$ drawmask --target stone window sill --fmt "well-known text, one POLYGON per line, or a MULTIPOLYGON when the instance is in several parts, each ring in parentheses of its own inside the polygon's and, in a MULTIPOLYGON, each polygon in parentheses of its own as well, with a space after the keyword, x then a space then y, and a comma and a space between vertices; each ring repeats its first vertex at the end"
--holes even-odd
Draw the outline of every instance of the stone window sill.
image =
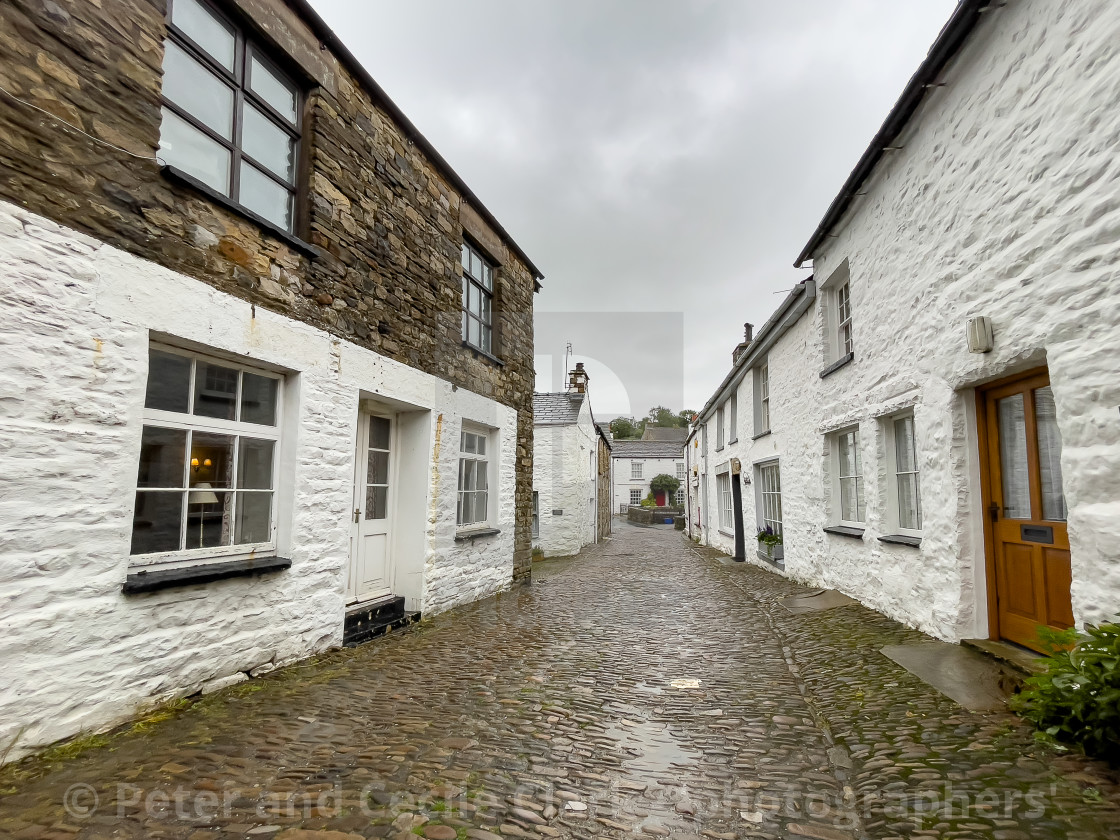
POLYGON ((187 173, 171 165, 163 165, 160 172, 170 180, 201 193, 210 200, 220 205, 231 212, 251 221, 272 235, 280 239, 296 250, 311 258, 317 258, 321 256, 319 249, 239 204, 211 188, 187 173))
POLYGON ((462 346, 475 354, 476 358, 481 357, 495 364, 500 367, 504 367, 505 363, 501 359, 494 355, 471 344, 467 340, 462 340, 462 346))
POLYGON ((738 438, 736 437, 728 440, 727 443, 728 446, 738 443, 738 438))
POLYGON ((917 548, 921 546, 922 539, 918 537, 906 535, 886 535, 878 537, 878 539, 881 543, 903 545, 917 548))
POLYGON ((286 558, 273 556, 205 563, 192 566, 165 569, 155 568, 130 571, 123 586, 123 593, 130 594, 154 591, 172 587, 194 585, 233 577, 248 576, 290 568, 292 561, 286 558))
POLYGON ((718 532, 723 535, 727 536, 733 539, 735 535, 734 536, 734 532, 723 528, 718 528, 718 532))
POLYGON ((772 430, 767 429, 756 434, 752 437, 752 441, 757 440, 770 435, 772 430))
POLYGON ((845 366, 854 360, 854 352, 849 352, 835 361, 820 372, 819 377, 823 379, 845 366))
POLYGON ((500 529, 494 528, 476 528, 474 529, 458 531, 455 536, 455 541, 461 541, 472 540, 478 538, 496 535, 501 533, 500 529))
POLYGON ((826 533, 862 540, 864 533, 864 529, 855 527, 845 526, 829 526, 822 529, 826 533))

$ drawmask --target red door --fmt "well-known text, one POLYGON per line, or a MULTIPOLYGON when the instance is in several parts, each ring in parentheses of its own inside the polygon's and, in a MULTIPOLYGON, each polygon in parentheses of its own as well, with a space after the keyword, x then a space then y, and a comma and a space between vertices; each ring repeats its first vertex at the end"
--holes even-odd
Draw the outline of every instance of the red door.
POLYGON ((655 494, 655 499, 658 506, 666 506, 666 494, 662 491, 660 491, 655 494))

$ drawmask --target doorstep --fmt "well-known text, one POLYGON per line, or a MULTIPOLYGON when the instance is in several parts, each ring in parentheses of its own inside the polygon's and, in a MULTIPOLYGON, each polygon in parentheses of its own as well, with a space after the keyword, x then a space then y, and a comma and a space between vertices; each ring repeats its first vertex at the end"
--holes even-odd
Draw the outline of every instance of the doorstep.
POLYGON ((347 609, 344 624, 343 647, 353 647, 388 633, 395 629, 418 622, 420 618, 420 612, 406 612, 404 607, 405 599, 401 596, 390 595, 380 599, 352 606, 347 609))
POLYGON ((1002 670, 1009 690, 1017 693, 1026 678, 1045 672, 1048 659, 1040 654, 1006 641, 986 639, 961 639, 961 646, 977 651, 998 663, 1002 670))

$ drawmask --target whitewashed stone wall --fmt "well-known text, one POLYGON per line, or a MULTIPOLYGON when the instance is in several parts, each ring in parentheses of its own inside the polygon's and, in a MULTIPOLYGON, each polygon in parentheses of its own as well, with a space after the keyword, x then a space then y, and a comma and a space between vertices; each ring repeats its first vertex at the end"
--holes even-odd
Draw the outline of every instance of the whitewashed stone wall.
POLYGON ((588 400, 584 399, 578 423, 567 425, 537 425, 534 429, 534 490, 538 492, 539 536, 533 541, 547 557, 572 555, 595 541, 594 502, 596 491, 596 479, 591 455, 597 451, 597 440, 588 400), (562 511, 561 515, 553 515, 554 510, 562 511))
POLYGON ((246 672, 258 674, 341 643, 353 492, 355 429, 359 397, 388 397, 430 413, 433 445, 423 583, 416 606, 431 614, 509 587, 512 571, 516 411, 296 322, 261 309, 5 203, 0 204, 0 454, 6 462, 0 478, 0 657, 6 672, 0 687, 0 743, 7 745, 23 730, 9 760, 62 737, 117 724, 142 708, 246 672), (152 336, 190 342, 292 372, 285 387, 298 422, 282 428, 284 450, 292 459, 278 489, 277 504, 291 515, 279 524, 278 553, 294 561, 288 571, 127 596, 122 594, 128 563, 149 343, 152 336), (500 534, 470 542, 454 541, 458 433, 464 418, 493 428, 500 443, 495 510, 500 534))
MULTIPOLYGON (((667 474, 677 478, 677 463, 684 463, 683 450, 681 456, 673 458, 640 458, 612 457, 614 492, 614 503, 611 514, 618 515, 623 505, 630 505, 630 489, 640 489, 642 499, 646 498, 650 492, 650 481, 659 474, 667 474), (643 463, 643 477, 639 479, 632 479, 632 460, 643 463)), ((681 486, 684 487, 684 479, 681 479, 681 486)))
MULTIPOLYGON (((977 386, 1045 364, 1049 369, 1063 444, 1062 462, 1073 570, 1072 601, 1077 623, 1099 621, 1120 612, 1120 162, 1115 152, 1120 123, 1120 4, 1021 0, 993 8, 908 127, 869 181, 846 219, 814 256, 814 275, 822 285, 848 260, 856 360, 822 380, 826 331, 822 292, 813 307, 773 348, 770 359, 772 434, 749 446, 751 464, 779 454, 783 484, 786 574, 805 583, 836 588, 893 617, 945 640, 987 635, 985 561, 975 410, 977 386), (921 479, 923 526, 921 548, 880 544, 877 537, 888 534, 884 419, 905 408, 914 411, 921 479), (859 425, 868 518, 863 541, 823 533, 831 518, 826 434, 851 425, 859 425), (995 350, 983 355, 966 352, 965 321, 980 314, 994 319, 995 350)), ((714 476, 709 465, 709 501, 714 506, 714 476)), ((749 379, 738 405, 749 405, 749 379)))

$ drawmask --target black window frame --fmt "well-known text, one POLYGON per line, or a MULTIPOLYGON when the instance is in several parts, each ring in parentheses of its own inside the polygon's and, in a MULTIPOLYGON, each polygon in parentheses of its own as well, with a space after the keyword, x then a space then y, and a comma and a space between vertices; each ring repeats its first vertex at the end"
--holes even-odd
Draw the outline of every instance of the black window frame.
POLYGON ((234 92, 231 139, 226 138, 164 95, 161 85, 160 104, 231 153, 228 193, 218 193, 255 218, 259 217, 291 235, 296 235, 302 225, 305 190, 303 151, 304 113, 307 91, 300 79, 275 58, 273 48, 253 35, 245 25, 208 0, 194 0, 234 36, 235 42, 232 73, 172 22, 175 0, 168 0, 165 16, 166 39, 176 44, 234 92), (269 121, 292 139, 292 181, 288 182, 273 172, 271 168, 242 150, 242 129, 246 101, 266 116, 269 121), (287 229, 240 202, 242 160, 287 192, 292 203, 287 229), (295 94, 295 120, 291 121, 251 88, 252 61, 255 57, 280 79, 288 83, 295 94))
POLYGON ((494 293, 496 286, 495 276, 497 268, 494 262, 485 255, 481 249, 464 237, 461 248, 462 287, 463 292, 461 312, 461 324, 462 340, 465 345, 492 358, 497 358, 494 331, 494 293), (463 263, 464 252, 469 252, 485 266, 489 268, 490 288, 486 288, 483 278, 475 277, 463 263), (489 320, 484 321, 480 315, 471 311, 469 303, 471 287, 478 290, 481 299, 489 302, 489 320), (472 320, 479 324, 479 344, 472 343, 469 338, 469 325, 472 320), (489 348, 482 346, 485 342, 481 339, 485 335, 489 338, 489 348))

